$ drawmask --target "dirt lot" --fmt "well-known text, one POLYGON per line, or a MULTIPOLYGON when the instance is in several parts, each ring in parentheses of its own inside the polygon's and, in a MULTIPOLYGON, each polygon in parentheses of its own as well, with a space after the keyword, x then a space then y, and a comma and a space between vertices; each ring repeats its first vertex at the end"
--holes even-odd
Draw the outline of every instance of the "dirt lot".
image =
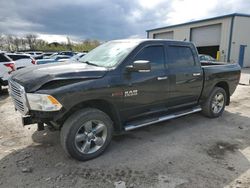
POLYGON ((192 188, 199 187, 250 187, 250 90, 250 86, 238 86, 235 94, 233 95, 231 105, 227 107, 223 116, 217 119, 209 119, 199 114, 195 114, 144 128, 131 132, 125 135, 114 138, 109 148, 103 155, 96 159, 86 162, 79 162, 68 158, 64 153, 60 146, 58 132, 51 132, 47 130, 40 132, 36 132, 36 126, 32 126, 22 127, 19 113, 15 112, 12 104, 7 92, 0 96, 0 187, 105 187, 115 187, 119 188, 126 187, 176 187, 181 188, 188 187, 192 188))

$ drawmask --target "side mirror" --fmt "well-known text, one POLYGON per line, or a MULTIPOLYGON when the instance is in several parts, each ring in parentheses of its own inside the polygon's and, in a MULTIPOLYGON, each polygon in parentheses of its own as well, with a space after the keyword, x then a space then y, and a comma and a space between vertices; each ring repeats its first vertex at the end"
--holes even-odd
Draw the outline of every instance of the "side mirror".
POLYGON ((151 66, 149 61, 147 60, 136 60, 138 61, 134 61, 132 65, 127 66, 126 68, 128 72, 150 72, 151 70, 151 66))

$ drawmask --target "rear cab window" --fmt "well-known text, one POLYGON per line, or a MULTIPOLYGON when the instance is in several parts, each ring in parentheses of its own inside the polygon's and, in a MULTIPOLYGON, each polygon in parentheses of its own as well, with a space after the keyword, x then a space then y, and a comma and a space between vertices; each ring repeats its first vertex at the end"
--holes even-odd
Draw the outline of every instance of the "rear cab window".
POLYGON ((168 46, 168 64, 169 68, 173 69, 188 68, 196 66, 196 63, 194 55, 192 49, 188 46, 178 46, 172 45, 174 46, 169 45, 171 46, 168 46))

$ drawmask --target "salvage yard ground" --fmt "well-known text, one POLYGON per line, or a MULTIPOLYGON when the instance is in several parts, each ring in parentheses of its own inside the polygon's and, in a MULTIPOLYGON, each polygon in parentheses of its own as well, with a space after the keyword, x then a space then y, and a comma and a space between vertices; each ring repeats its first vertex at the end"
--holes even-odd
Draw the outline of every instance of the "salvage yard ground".
POLYGON ((136 130, 127 134, 113 138, 110 146, 104 154, 98 158, 85 162, 80 162, 66 157, 59 143, 59 132, 51 132, 47 130, 38 133, 35 126, 22 127, 19 113, 15 112, 10 98, 6 92, 0 96, 0 187, 94 187, 115 187, 120 188, 125 187, 176 187, 181 188, 212 187, 216 188, 223 187, 250 187, 250 85, 239 85, 231 100, 231 105, 227 107, 222 117, 215 119, 209 119, 198 113, 136 130))

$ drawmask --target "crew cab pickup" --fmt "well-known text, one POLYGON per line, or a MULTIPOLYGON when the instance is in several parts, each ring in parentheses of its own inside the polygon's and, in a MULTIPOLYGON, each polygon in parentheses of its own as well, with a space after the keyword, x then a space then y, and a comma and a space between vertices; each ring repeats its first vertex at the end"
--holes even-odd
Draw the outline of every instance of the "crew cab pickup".
POLYGON ((120 134, 141 127, 193 113, 201 112, 208 117, 215 118, 222 114, 226 105, 230 104, 230 97, 234 92, 240 79, 240 66, 236 64, 208 63, 201 65, 196 48, 191 42, 163 40, 153 40, 149 39, 141 40, 117 40, 104 43, 79 59, 79 63, 60 63, 35 66, 16 71, 9 81, 10 92, 16 109, 21 112, 24 125, 37 123, 39 130, 43 129, 45 124, 61 131, 61 144, 68 155, 76 159, 84 161, 97 157, 108 147, 113 134, 120 134))

